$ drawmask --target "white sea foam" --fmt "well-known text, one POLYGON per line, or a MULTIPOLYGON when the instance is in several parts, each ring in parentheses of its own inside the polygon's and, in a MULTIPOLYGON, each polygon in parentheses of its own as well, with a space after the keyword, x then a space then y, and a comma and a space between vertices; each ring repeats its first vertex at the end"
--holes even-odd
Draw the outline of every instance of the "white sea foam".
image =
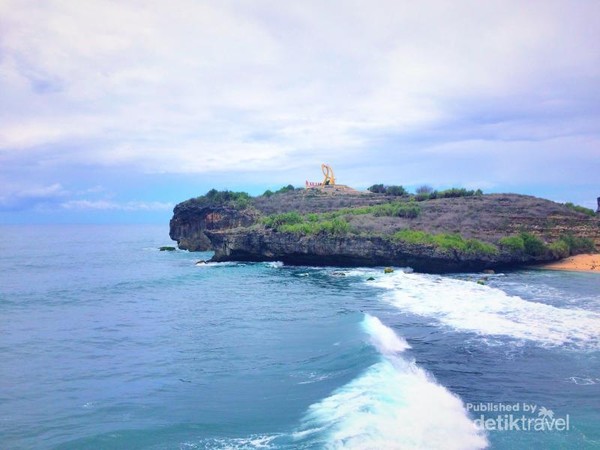
POLYGON ((185 442, 179 445, 183 448, 221 450, 240 450, 263 449, 269 449, 273 448, 273 441, 280 435, 255 435, 243 438, 212 438, 204 440, 200 442, 185 442))
POLYGON ((330 396, 310 407, 303 421, 303 426, 293 437, 299 440, 309 439, 321 448, 334 449, 448 449, 479 449, 487 447, 486 437, 471 421, 461 400, 435 381, 429 374, 414 363, 399 355, 410 346, 374 316, 367 315, 363 323, 364 330, 368 333, 372 343, 382 354, 381 361, 372 366, 361 376, 337 390, 330 396))
POLYGON ((373 269, 352 269, 344 271, 344 272, 346 276, 351 276, 349 277, 355 276, 359 277, 368 276, 373 276, 371 275, 378 273, 373 269))
POLYGON ((236 266, 240 265, 239 263, 235 262, 197 262, 194 266, 201 268, 216 268, 221 267, 236 266))
POLYGON ((268 262, 264 263, 267 267, 274 268, 280 268, 284 266, 284 263, 280 261, 274 261, 272 262, 268 262))
POLYGON ((570 382, 571 382, 578 385, 594 385, 599 383, 600 382, 600 378, 582 377, 578 377, 574 376, 568 378, 570 382))
POLYGON ((431 317, 443 324, 458 330, 470 331, 485 335, 507 336, 513 338, 533 341, 546 345, 555 346, 565 344, 588 348, 600 348, 600 313, 572 308, 561 308, 508 295, 501 290, 467 281, 436 276, 417 274, 396 273, 389 276, 376 279, 376 284, 391 291, 385 298, 398 309, 426 317, 431 317))
POLYGON ((364 329, 370 335, 371 342, 378 351, 384 355, 402 352, 411 347, 404 339, 400 337, 390 328, 386 326, 376 317, 367 314, 362 324, 364 329))

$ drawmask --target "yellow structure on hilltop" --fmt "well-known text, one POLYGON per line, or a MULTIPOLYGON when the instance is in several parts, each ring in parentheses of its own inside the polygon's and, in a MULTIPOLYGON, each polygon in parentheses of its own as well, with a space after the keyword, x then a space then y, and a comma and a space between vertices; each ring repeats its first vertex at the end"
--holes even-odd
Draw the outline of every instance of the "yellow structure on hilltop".
POLYGON ((313 188, 327 186, 335 186, 335 177, 333 169, 327 164, 323 163, 321 166, 324 177, 323 182, 312 182, 306 181, 306 188, 313 188))
POLYGON ((323 183, 325 185, 335 185, 335 178, 333 170, 330 165, 325 164, 321 164, 322 171, 325 177, 323 183))

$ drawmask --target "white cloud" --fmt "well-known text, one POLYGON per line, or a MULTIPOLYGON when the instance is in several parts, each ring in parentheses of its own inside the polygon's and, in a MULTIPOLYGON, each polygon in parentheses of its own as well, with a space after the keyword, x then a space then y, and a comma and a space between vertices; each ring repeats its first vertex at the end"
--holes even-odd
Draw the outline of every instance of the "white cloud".
POLYGON ((149 202, 139 201, 117 202, 106 200, 71 200, 61 204, 60 206, 65 209, 72 210, 97 210, 104 211, 108 210, 129 211, 164 211, 173 209, 174 204, 167 202, 149 202))
POLYGON ((61 201, 70 194, 60 183, 54 183, 50 185, 26 185, 4 184, 1 186, 2 190, 0 194, 0 210, 16 210, 43 205, 54 204, 61 201))
POLYGON ((494 143, 508 138, 526 141, 531 133, 540 141, 555 139, 558 127, 566 133, 597 132, 597 110, 581 102, 598 86, 600 29, 594 25, 600 9, 596 3, 558 1, 542 4, 505 1, 476 2, 404 1, 349 2, 197 1, 127 1, 89 0, 85 2, 4 0, 0 23, 0 163, 17 165, 27 156, 56 164, 123 165, 147 172, 261 171, 301 165, 310 160, 344 161, 363 158, 363 166, 373 163, 368 157, 382 136, 392 136, 407 149, 408 162, 419 163, 421 142, 410 143, 414 136, 428 136, 461 151, 464 141, 484 140, 486 151, 501 156, 504 148, 494 143), (441 130, 450 128, 462 136, 438 136, 441 130))

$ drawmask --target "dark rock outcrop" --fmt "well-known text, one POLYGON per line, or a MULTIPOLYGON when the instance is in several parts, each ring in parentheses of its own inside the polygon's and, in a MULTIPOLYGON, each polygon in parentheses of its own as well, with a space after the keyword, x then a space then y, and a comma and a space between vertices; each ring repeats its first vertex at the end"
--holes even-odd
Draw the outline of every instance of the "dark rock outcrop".
POLYGON ((209 206, 199 205, 190 200, 179 204, 175 207, 173 217, 170 222, 170 238, 176 241, 180 249, 192 251, 203 251, 212 250, 214 246, 206 235, 206 231, 215 230, 225 230, 249 226, 257 221, 257 213, 250 209, 240 210, 223 206, 209 206))

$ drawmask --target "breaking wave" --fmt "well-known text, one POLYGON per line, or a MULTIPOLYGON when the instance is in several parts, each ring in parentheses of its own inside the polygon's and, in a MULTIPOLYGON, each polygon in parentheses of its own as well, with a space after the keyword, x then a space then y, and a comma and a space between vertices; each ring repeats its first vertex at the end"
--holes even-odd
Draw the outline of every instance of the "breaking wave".
POLYGON ((295 439, 328 449, 462 449, 481 449, 487 446, 486 438, 470 419, 461 400, 434 380, 432 376, 401 354, 411 346, 374 316, 366 315, 362 325, 380 356, 380 360, 359 377, 337 390, 330 396, 310 406, 303 420, 302 427, 294 435, 295 439))
POLYGON ((555 346, 564 344, 588 348, 600 348, 600 313, 574 308, 562 308, 527 300, 517 296, 511 296, 498 289, 467 281, 437 276, 397 272, 388 276, 378 278, 374 283, 391 291, 384 298, 400 310, 425 317, 433 318, 443 324, 457 330, 473 332, 484 335, 495 335, 536 342, 545 345, 555 346))

